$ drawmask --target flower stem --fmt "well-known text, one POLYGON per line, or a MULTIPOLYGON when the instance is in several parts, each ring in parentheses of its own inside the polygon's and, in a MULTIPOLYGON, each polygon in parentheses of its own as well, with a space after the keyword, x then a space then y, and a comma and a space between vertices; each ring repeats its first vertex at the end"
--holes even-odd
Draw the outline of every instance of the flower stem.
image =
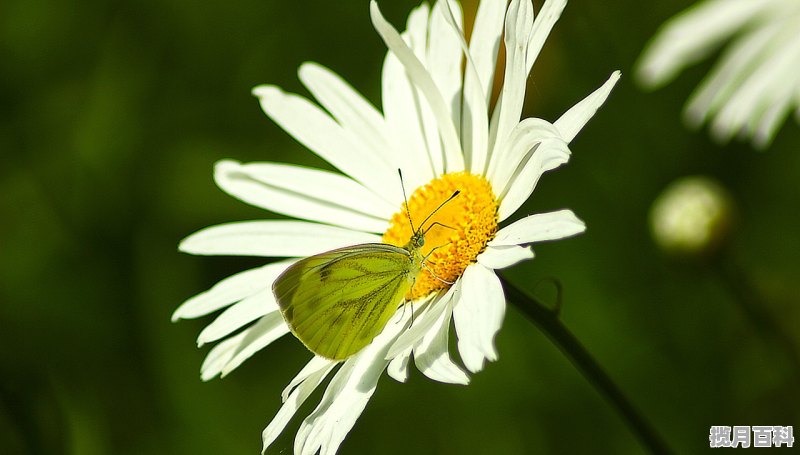
POLYGON ((542 303, 531 297, 502 277, 500 277, 507 298, 550 338, 553 343, 562 351, 573 364, 609 403, 617 410, 644 447, 654 454, 666 454, 671 453, 665 442, 650 424, 637 410, 587 350, 567 328, 559 318, 557 312, 548 308, 542 303))
POLYGON ((729 287, 732 299, 737 302, 741 310, 753 325, 755 331, 763 340, 782 352, 791 371, 792 381, 800 380, 800 353, 792 336, 786 330, 779 319, 770 312, 770 306, 764 299, 753 281, 730 253, 725 253, 717 259, 716 270, 721 280, 729 287))

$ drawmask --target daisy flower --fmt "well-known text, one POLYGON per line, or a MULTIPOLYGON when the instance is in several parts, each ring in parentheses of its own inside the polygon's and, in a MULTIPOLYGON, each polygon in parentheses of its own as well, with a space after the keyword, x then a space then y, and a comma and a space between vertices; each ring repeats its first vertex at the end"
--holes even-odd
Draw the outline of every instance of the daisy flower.
POLYGON ((638 63, 637 76, 642 85, 651 88, 659 87, 671 81, 682 69, 707 57, 725 43, 729 43, 722 53, 720 60, 690 98, 685 108, 685 120, 690 125, 696 127, 709 121, 712 135, 719 142, 726 142, 736 135, 743 139, 748 137, 756 147, 762 149, 770 144, 780 126, 793 109, 800 122, 800 0, 704 0, 665 23, 642 54, 638 63))
POLYGON ((468 372, 480 372, 485 362, 498 359, 493 340, 504 319, 505 303, 501 282, 494 271, 533 257, 529 243, 565 238, 583 232, 586 226, 569 210, 531 215, 500 227, 529 198, 542 174, 569 161, 569 143, 603 103, 619 77, 619 73, 552 123, 535 117, 520 121, 527 79, 547 35, 565 7, 566 0, 547 0, 536 17, 530 0, 484 0, 479 6, 470 44, 464 39, 461 8, 456 2, 441 0, 431 8, 424 3, 411 12, 405 33, 400 33, 384 19, 375 1, 370 4, 371 22, 389 49, 382 69, 382 113, 338 76, 316 63, 302 64, 298 76, 320 105, 267 84, 252 90, 267 115, 303 145, 338 169, 342 174, 278 163, 240 163, 226 159, 216 164, 215 179, 220 188, 244 202, 300 220, 268 220, 239 222, 209 227, 189 236, 180 245, 180 251, 203 255, 239 255, 288 258, 229 277, 178 307, 172 319, 194 318, 227 308, 199 334, 198 345, 217 341, 201 367, 203 380, 228 374, 249 357, 288 332, 270 285, 295 259, 354 244, 380 242, 403 246, 412 234, 407 213, 418 223, 456 190, 462 193, 430 219, 452 228, 431 230, 427 235, 423 255, 438 246, 428 261, 436 277, 423 270, 406 297, 415 310, 397 311, 381 333, 365 348, 340 363, 316 355, 283 390, 283 405, 262 434, 265 451, 313 391, 332 375, 318 406, 301 424, 294 443, 295 454, 334 454, 366 406, 384 370, 397 381, 406 382, 411 361, 426 377, 446 383, 468 384, 468 372), (506 54, 503 88, 494 111, 488 109, 499 47, 504 42, 506 54), (447 347, 452 319, 463 368, 453 360, 447 347), (401 169, 411 196, 405 206, 396 170, 401 169))

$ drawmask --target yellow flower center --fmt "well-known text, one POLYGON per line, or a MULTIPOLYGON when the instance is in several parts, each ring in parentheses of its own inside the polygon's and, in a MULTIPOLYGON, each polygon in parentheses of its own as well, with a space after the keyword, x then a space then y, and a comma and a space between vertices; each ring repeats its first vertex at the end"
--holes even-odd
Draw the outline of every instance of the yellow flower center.
POLYGON ((406 298, 417 299, 450 286, 445 282, 456 282, 469 264, 473 263, 498 230, 498 205, 489 183, 485 178, 465 172, 458 172, 444 175, 415 190, 408 201, 408 205, 393 215, 389 229, 385 232, 382 239, 384 243, 403 247, 408 243, 413 233, 407 213, 409 213, 415 228, 427 231, 421 253, 423 257, 429 255, 426 265, 436 276, 431 275, 430 271, 423 269, 406 298), (423 226, 419 225, 457 190, 461 191, 459 195, 445 204, 423 226))

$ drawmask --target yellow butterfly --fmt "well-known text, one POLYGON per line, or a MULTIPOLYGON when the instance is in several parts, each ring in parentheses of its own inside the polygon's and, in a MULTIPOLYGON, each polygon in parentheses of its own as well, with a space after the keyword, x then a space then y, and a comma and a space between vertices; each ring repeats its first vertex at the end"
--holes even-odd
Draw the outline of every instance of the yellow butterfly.
POLYGON ((383 329, 405 298, 423 268, 427 268, 425 262, 432 252, 423 258, 421 251, 427 231, 438 223, 432 223, 426 231, 421 228, 439 209, 458 195, 457 190, 424 220, 417 231, 408 215, 413 234, 404 248, 382 243, 361 244, 337 249, 302 259, 291 266, 276 279, 272 288, 283 316, 292 333, 310 350, 317 355, 334 360, 344 360, 367 346, 383 329))

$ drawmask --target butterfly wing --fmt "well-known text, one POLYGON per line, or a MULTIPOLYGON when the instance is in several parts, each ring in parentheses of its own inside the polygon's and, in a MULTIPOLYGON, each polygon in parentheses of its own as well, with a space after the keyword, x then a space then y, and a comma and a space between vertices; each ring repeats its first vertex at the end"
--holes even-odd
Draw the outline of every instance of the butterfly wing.
POLYGON ((324 357, 336 360, 343 360, 365 347, 381 332, 414 282, 419 271, 408 251, 402 248, 384 244, 364 244, 339 249, 302 259, 290 267, 276 279, 273 285, 273 291, 283 315, 292 332, 313 352, 324 357))

